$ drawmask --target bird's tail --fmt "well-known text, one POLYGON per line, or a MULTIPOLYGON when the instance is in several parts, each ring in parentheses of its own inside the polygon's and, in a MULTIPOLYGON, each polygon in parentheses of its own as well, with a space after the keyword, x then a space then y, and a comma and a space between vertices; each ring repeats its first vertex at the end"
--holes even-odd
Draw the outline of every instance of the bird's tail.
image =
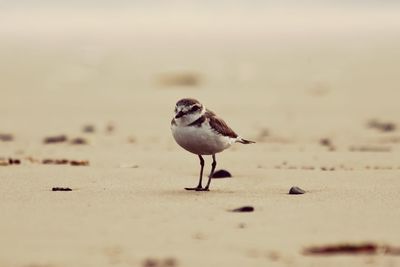
POLYGON ((251 144, 256 142, 248 140, 247 140, 240 137, 238 137, 236 141, 237 142, 244 144, 251 144))

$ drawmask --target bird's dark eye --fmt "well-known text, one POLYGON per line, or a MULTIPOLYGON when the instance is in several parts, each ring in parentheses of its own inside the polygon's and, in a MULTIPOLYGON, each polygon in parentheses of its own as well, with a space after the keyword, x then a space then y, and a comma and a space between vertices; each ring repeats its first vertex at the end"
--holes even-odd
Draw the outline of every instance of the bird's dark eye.
POLYGON ((193 106, 191 109, 191 111, 196 111, 200 109, 200 107, 196 105, 197 106, 193 106))
POLYGON ((175 107, 174 111, 176 114, 177 110, 177 107, 175 107))

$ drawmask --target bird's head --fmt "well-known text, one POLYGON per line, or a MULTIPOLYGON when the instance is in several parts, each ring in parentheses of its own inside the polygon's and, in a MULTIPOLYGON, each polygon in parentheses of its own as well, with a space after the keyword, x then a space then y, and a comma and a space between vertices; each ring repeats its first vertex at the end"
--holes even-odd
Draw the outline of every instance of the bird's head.
POLYGON ((175 113, 174 117, 175 121, 179 124, 189 124, 194 121, 198 119, 201 115, 202 116, 205 111, 205 107, 197 100, 195 99, 186 98, 179 100, 176 104, 175 109, 175 113))

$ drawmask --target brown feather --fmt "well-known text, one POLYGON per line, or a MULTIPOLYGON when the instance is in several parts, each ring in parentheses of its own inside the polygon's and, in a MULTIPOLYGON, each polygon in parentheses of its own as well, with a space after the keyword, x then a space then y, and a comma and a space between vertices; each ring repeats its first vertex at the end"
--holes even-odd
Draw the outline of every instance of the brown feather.
POLYGON ((207 111, 204 116, 208 117, 209 119, 209 123, 212 129, 218 133, 224 136, 227 136, 233 138, 237 138, 238 136, 225 122, 225 121, 218 117, 211 111, 207 110, 207 111))
POLYGON ((204 122, 206 119, 206 118, 203 114, 202 116, 193 122, 188 125, 189 126, 201 127, 201 126, 204 122))

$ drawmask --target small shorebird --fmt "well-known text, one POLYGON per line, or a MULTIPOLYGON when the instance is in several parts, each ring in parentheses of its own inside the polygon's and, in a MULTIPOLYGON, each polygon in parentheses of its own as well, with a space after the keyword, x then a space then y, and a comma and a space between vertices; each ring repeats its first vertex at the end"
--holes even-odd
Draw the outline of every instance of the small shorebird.
POLYGON ((238 142, 244 144, 255 143, 252 141, 246 140, 239 136, 220 118, 216 116, 216 114, 209 110, 196 99, 186 98, 177 101, 175 109, 175 115, 171 122, 171 128, 174 139, 179 145, 188 151, 199 156, 201 168, 200 171, 199 184, 193 188, 185 188, 186 190, 207 191, 209 190, 210 183, 217 164, 215 154, 221 152, 229 147, 234 143, 238 142), (202 188, 202 181, 204 162, 203 155, 212 155, 213 160, 210 175, 206 187, 202 188))

